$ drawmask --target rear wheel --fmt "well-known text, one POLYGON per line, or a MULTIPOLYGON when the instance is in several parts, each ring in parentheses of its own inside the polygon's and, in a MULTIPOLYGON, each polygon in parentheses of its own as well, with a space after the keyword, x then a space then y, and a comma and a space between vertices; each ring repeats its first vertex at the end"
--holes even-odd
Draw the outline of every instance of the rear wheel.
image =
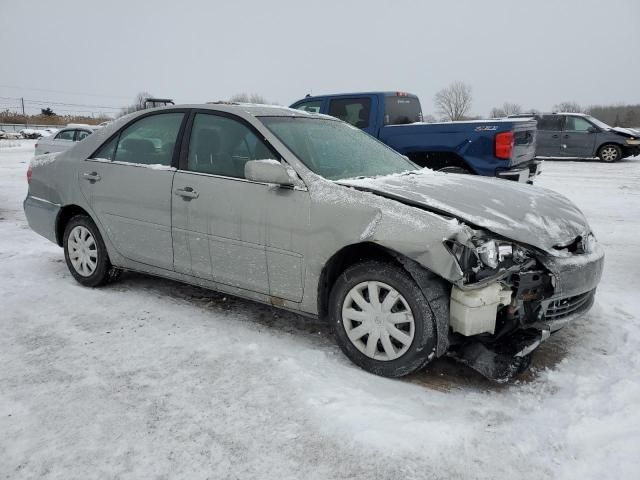
POLYGON ((388 377, 398 377, 406 375, 424 366, 434 355, 436 344, 435 318, 428 301, 416 283, 404 269, 392 264, 375 261, 369 261, 352 266, 340 275, 332 290, 330 300, 330 320, 338 343, 343 351, 353 362, 369 372, 388 377))
POLYGON ((63 244, 66 262, 70 272, 77 281, 83 285, 91 287, 97 287, 114 280, 119 276, 120 271, 111 265, 103 240, 97 227, 90 217, 83 215, 77 215, 70 219, 65 228, 63 239, 63 244))
POLYGON ((622 151, 620 147, 614 144, 608 144, 602 146, 598 151, 597 155, 601 161, 609 163, 614 162, 622 158, 622 151))

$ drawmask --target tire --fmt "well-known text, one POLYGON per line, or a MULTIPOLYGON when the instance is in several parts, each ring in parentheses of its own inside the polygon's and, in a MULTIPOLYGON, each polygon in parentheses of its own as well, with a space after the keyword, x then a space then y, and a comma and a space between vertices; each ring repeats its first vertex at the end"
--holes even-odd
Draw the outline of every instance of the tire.
POLYGON ((466 169, 462 167, 452 166, 447 166, 449 167, 444 167, 436 171, 447 173, 466 174, 470 174, 471 172, 466 169))
POLYGON ((622 152, 621 148, 617 145, 613 144, 605 144, 599 148, 597 156, 602 162, 611 163, 621 159, 622 157, 622 152))
POLYGON ((423 367, 435 356, 436 342, 436 328, 435 317, 430 305, 421 290, 407 271, 393 264, 376 261, 367 261, 350 267, 338 277, 332 289, 329 302, 329 320, 338 344, 348 358, 366 371, 386 377, 400 377, 411 373, 423 367), (364 309, 354 300, 358 293, 368 306, 364 309), (378 302, 371 302, 377 292, 378 302))
POLYGON ((116 280, 120 274, 120 270, 111 265, 105 245, 97 227, 91 218, 85 215, 76 215, 70 219, 65 228, 63 239, 64 254, 67 266, 73 277, 81 284, 88 287, 97 287, 116 280))

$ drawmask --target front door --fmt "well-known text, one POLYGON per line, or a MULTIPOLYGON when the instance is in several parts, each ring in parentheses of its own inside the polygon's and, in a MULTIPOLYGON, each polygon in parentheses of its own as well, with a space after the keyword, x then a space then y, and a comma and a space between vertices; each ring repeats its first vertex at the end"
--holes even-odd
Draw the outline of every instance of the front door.
POLYGON ((171 190, 175 169, 171 166, 179 131, 185 114, 181 111, 144 116, 127 127, 101 147, 90 159, 86 160, 79 171, 80 186, 96 218, 100 222, 117 251, 130 260, 169 270, 173 270, 173 250, 171 234, 171 190))
POLYGON ((201 112, 195 114, 191 122, 188 148, 181 157, 180 169, 175 176, 173 186, 173 234, 175 270, 184 273, 239 288, 298 302, 302 297, 303 273, 304 265, 302 228, 295 228, 301 222, 308 221, 309 201, 307 192, 249 181, 244 178, 244 166, 248 160, 279 159, 278 155, 258 137, 252 127, 233 116, 201 112))
POLYGON ((558 157, 562 155, 561 145, 561 141, 560 137, 562 132, 563 115, 544 115, 537 118, 538 124, 537 123, 536 155, 546 157, 558 157))
POLYGON ((570 157, 588 158, 594 156, 594 148, 596 136, 596 131, 594 125, 582 117, 567 115, 564 124, 564 128, 562 134, 562 143, 563 156, 570 157))

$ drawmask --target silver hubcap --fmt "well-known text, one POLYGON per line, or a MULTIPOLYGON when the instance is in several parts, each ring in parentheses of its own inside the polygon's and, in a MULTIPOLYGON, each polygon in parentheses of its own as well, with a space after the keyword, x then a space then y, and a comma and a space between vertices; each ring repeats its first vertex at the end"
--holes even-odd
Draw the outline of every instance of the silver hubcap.
POLYGON ((604 161, 613 161, 617 159, 618 154, 616 149, 612 147, 607 147, 602 150, 601 154, 604 161))
POLYGON ((415 322, 410 308, 404 297, 392 287, 384 283, 375 281, 369 281, 358 284, 349 291, 345 298, 342 309, 342 319, 345 330, 350 341, 357 349, 368 357, 377 360, 386 361, 393 360, 400 357, 406 353, 413 341, 415 333, 415 322))
POLYGON ((77 226, 72 229, 68 239, 68 252, 70 260, 76 272, 85 277, 91 276, 95 271, 97 267, 97 262, 98 256, 96 243, 94 238, 89 230, 82 226, 77 226))

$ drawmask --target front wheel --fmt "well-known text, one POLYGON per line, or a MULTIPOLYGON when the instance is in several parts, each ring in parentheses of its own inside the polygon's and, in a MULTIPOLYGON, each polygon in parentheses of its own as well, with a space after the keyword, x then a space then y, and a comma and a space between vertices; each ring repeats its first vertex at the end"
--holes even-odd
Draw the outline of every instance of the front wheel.
POLYGON ((424 366, 435 354, 436 341, 435 318, 428 301, 416 283, 404 269, 392 264, 375 261, 368 261, 350 267, 339 276, 332 290, 330 300, 330 321, 340 348, 355 364, 372 373, 388 377, 400 377, 413 372, 424 366))
POLYGON ((599 150, 597 155, 600 160, 604 162, 610 163, 619 160, 622 156, 622 152, 620 147, 616 145, 612 144, 602 145, 599 150))
POLYGON ((70 272, 76 280, 84 286, 93 287, 101 286, 117 278, 120 271, 111 265, 103 240, 97 227, 90 217, 83 215, 77 215, 70 220, 66 226, 63 238, 63 243, 65 259, 70 272))

